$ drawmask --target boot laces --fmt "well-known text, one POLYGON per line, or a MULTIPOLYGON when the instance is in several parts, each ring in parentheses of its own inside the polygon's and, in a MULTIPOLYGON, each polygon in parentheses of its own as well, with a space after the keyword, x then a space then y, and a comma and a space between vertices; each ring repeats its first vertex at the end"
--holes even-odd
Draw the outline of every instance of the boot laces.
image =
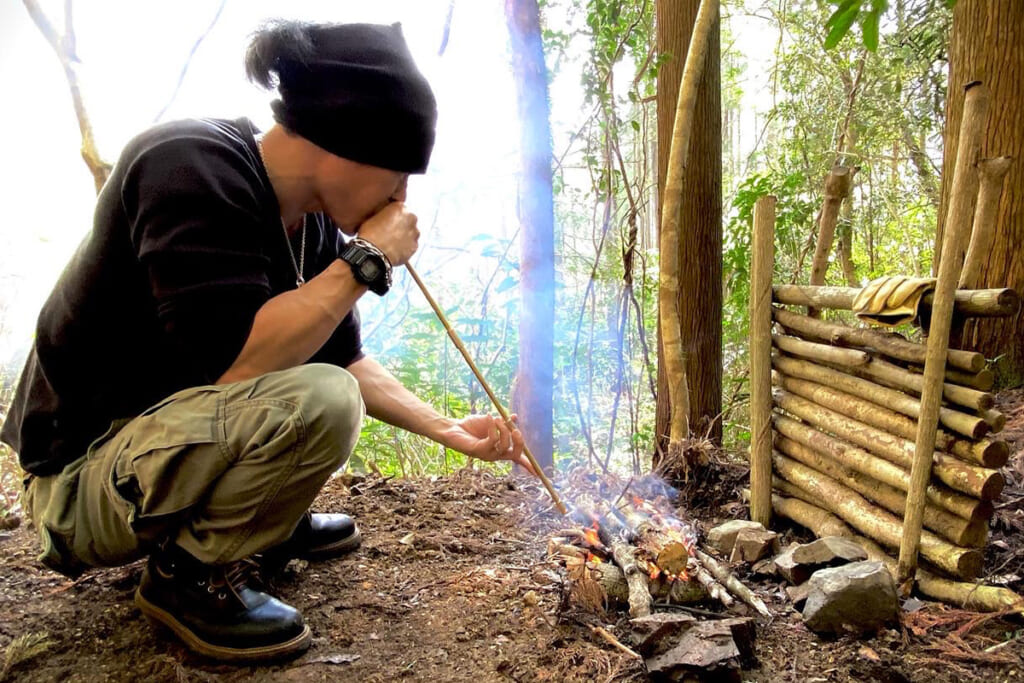
POLYGON ((216 593, 220 599, 227 599, 228 591, 222 589, 227 588, 237 595, 240 590, 245 587, 254 579, 259 582, 259 566, 253 559, 245 558, 225 566, 213 576, 210 579, 208 590, 211 594, 216 593))

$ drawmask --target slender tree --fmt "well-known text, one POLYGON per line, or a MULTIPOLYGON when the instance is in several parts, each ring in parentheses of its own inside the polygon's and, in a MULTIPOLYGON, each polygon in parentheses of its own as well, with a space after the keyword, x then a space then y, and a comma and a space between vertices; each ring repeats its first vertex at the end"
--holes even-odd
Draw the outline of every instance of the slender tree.
POLYGON ((521 172, 519 183, 518 200, 520 226, 521 282, 520 354, 514 409, 518 411, 524 439, 541 466, 547 468, 553 464, 553 381, 555 284, 554 263, 554 220, 552 174, 552 150, 546 68, 542 46, 538 0, 506 0, 505 11, 509 33, 520 127, 521 172))
MULTIPOLYGON (((686 369, 690 408, 688 421, 691 433, 701 435, 708 431, 715 441, 722 439, 720 422, 722 383, 722 162, 721 158, 722 140, 720 77, 720 43, 717 19, 709 43, 697 97, 689 150, 683 182, 683 200, 679 220, 680 231, 678 265, 680 336, 687 358, 686 369)), ((666 57, 658 72, 657 87, 659 197, 663 196, 681 76, 700 0, 682 0, 673 2, 656 2, 657 51, 666 57)), ((659 358, 657 419, 656 426, 659 446, 663 448, 667 440, 670 410, 668 386, 664 364, 659 358)))
MULTIPOLYGON (((935 254, 941 253, 944 219, 948 210, 953 171, 958 145, 957 136, 963 111, 963 86, 970 81, 984 81, 990 92, 989 114, 981 150, 981 158, 1008 156, 1013 158, 995 220, 995 234, 991 249, 981 268, 979 287, 1010 287, 1024 292, 1024 264, 1020 246, 1024 240, 1024 47, 1024 0, 959 0, 955 6, 950 42, 950 65, 940 211, 935 254)), ((998 369, 1003 383, 1016 385, 1024 382, 1024 313, 1010 318, 977 319, 966 322, 961 342, 965 346, 982 352, 989 358, 1001 357, 998 369)))

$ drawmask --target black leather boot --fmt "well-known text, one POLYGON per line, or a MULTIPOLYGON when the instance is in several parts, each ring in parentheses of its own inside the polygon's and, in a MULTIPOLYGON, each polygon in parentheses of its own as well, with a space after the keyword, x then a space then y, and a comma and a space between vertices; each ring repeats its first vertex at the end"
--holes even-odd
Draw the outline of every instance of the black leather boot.
POLYGON ((135 597, 136 604, 145 615, 168 627, 191 649, 198 653, 215 659, 231 661, 261 661, 286 657, 306 651, 311 641, 311 633, 298 610, 247 584, 257 565, 249 559, 222 566, 204 565, 174 544, 151 555, 135 597))
POLYGON ((355 522, 349 515, 338 513, 314 513, 306 512, 300 520, 295 530, 287 541, 267 550, 260 554, 259 561, 262 573, 270 576, 281 571, 292 557, 310 560, 321 560, 336 557, 358 548, 361 543, 361 534, 355 522))

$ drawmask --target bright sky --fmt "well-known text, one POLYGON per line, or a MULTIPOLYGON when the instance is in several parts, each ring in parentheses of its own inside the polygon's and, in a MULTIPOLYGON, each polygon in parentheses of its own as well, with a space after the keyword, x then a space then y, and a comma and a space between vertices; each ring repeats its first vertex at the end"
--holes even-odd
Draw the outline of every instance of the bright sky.
MULTIPOLYGON (((401 22, 415 57, 434 87, 439 103, 439 131, 429 174, 412 182, 409 202, 420 216, 425 236, 420 256, 429 262, 432 247, 461 245, 468 235, 485 232, 508 238, 514 231, 518 132, 502 0, 463 0, 455 4, 450 39, 443 57, 437 55, 450 0, 291 0, 229 0, 219 21, 197 50, 181 89, 162 120, 199 116, 248 116, 264 127, 271 124, 268 103, 274 96, 246 82, 241 61, 249 34, 265 19, 280 17, 326 21, 401 22)), ((55 55, 18 0, 0 1, 0 79, 7 97, 0 114, 3 139, 0 187, 4 218, 0 224, 0 366, 29 344, 37 311, 71 252, 89 229, 95 197, 93 181, 79 155, 80 135, 63 72, 55 55)), ((191 47, 215 16, 220 0, 92 0, 75 3, 74 19, 81 87, 102 156, 113 162, 125 141, 149 125, 169 100, 191 47)), ((569 135, 584 119, 578 73, 569 66, 560 71, 551 87, 553 137, 556 154, 564 151, 569 135)), ((62 1, 39 0, 58 31, 63 27, 62 1)))

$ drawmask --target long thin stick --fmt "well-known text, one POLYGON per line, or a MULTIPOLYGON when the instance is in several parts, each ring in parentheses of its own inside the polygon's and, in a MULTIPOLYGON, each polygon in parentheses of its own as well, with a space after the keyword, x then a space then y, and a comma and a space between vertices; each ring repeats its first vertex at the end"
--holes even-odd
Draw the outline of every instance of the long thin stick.
POLYGON ((953 180, 950 209, 946 222, 928 339, 917 437, 899 552, 897 582, 902 583, 913 578, 916 569, 921 535, 926 490, 932 469, 938 414, 943 395, 943 384, 954 303, 954 292, 957 286, 970 233, 978 187, 976 164, 985 125, 988 106, 988 90, 980 83, 971 83, 966 86, 963 118, 953 180))
MULTIPOLYGON (((511 417, 498 399, 478 368, 461 340, 450 324, 447 318, 418 275, 412 265, 407 263, 406 268, 420 289, 442 324, 456 347, 460 352, 492 402, 498 412, 510 430, 517 429, 511 417)), ((531 465, 552 498, 558 511, 564 515, 568 512, 549 480, 528 447, 524 444, 523 451, 531 465)))

